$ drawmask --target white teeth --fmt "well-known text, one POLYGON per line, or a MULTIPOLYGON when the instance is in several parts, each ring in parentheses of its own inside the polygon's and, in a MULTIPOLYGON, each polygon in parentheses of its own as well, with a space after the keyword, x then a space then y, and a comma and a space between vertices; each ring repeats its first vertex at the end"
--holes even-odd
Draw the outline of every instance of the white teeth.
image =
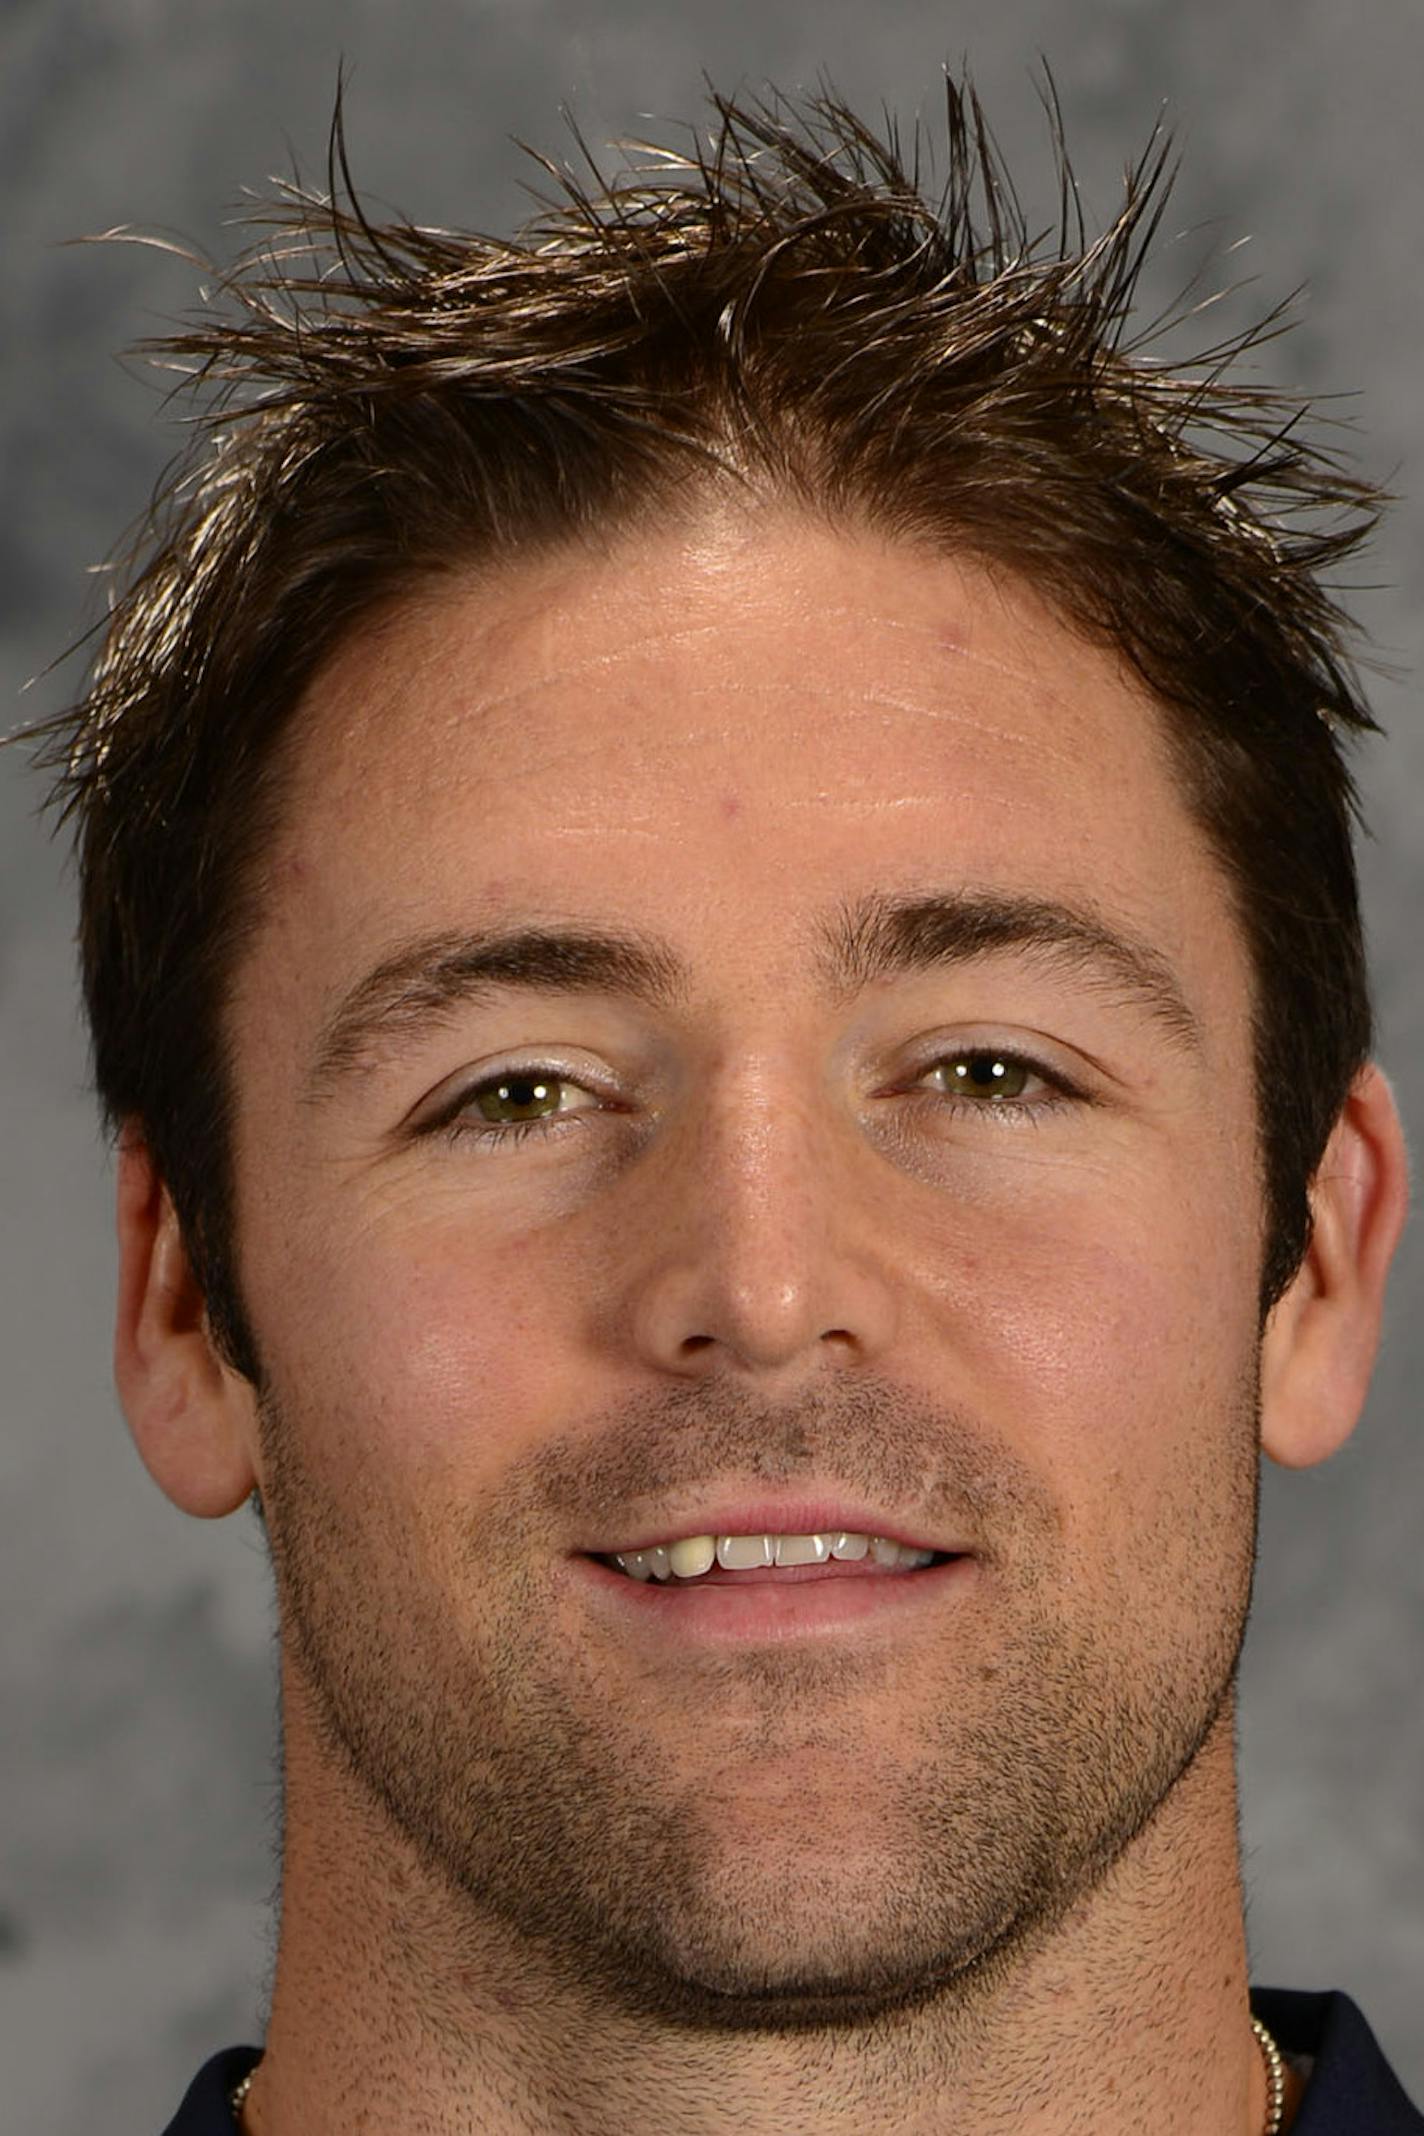
POLYGON ((716 1542, 716 1556, 718 1564, 725 1569, 753 1569, 771 1565, 774 1561, 774 1538, 766 1534, 754 1536, 719 1536, 716 1542))
POLYGON ((714 1563, 725 1569, 740 1570, 825 1563, 828 1558, 854 1563, 869 1555, 885 1569, 917 1569, 933 1563, 934 1551, 914 1548, 886 1538, 851 1531, 832 1531, 813 1535, 691 1536, 668 1545, 615 1554, 612 1562, 636 1581, 694 1579, 711 1570, 714 1563))
POLYGON ((808 1535, 783 1535, 775 1538, 775 1562, 778 1566, 823 1563, 831 1552, 832 1537, 824 1534, 808 1535))

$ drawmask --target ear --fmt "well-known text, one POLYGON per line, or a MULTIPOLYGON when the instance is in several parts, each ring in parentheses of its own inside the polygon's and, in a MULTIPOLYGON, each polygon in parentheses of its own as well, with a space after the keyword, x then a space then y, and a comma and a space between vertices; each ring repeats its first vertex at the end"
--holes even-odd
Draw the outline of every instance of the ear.
POLYGON ((1404 1224, 1408 1195, 1407 1153, 1393 1093, 1381 1071, 1371 1063, 1355 1078, 1311 1187, 1313 1238, 1299 1272, 1268 1318, 1262 1349, 1262 1447, 1283 1467, 1306 1467, 1327 1459, 1346 1442, 1362 1411, 1379 1342, 1386 1278, 1404 1224))
POLYGON ((117 1206, 119 1277, 114 1372, 121 1402, 142 1460, 164 1493, 183 1510, 202 1517, 217 1517, 235 1511, 254 1489, 255 1402, 251 1385, 223 1363, 210 1338, 202 1294, 190 1265, 173 1204, 142 1138, 126 1130, 118 1151, 117 1206))

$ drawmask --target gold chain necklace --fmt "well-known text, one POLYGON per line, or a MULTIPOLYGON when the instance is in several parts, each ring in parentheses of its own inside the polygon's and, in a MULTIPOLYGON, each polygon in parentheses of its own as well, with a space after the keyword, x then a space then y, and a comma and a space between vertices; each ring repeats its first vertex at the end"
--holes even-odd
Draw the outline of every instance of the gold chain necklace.
POLYGON ((1267 2116, 1263 2136, 1278 2136, 1284 2111, 1285 2086, 1283 2059, 1276 2041, 1261 2020, 1253 2015, 1251 2021, 1253 2031, 1261 2047, 1267 2066, 1268 2094, 1267 2116))
MULTIPOLYGON (((1283 2060, 1276 2042, 1262 2021, 1253 2016, 1251 2022, 1253 2031, 1261 2047, 1266 2064, 1268 2084, 1268 2106, 1263 2136, 1279 2136, 1284 2107, 1285 2086, 1283 2060)), ((254 2066, 229 2094, 234 2119, 240 2129, 242 2125, 243 2107, 258 2065, 254 2066)))

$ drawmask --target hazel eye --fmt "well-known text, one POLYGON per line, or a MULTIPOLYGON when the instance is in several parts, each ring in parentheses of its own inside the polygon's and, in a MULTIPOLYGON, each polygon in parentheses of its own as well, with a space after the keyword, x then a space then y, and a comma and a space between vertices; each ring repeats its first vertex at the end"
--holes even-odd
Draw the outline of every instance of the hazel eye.
POLYGON ((951 1097, 984 1102, 1021 1098, 1033 1082, 1040 1080, 1038 1073, 1027 1061, 986 1049, 977 1049, 946 1056, 934 1065, 922 1079, 922 1083, 951 1097))
POLYGON ((515 1125, 546 1120, 563 1113, 583 1110, 597 1102, 592 1093, 567 1078, 546 1072, 504 1075, 478 1087, 470 1096, 466 1109, 492 1125, 515 1125))

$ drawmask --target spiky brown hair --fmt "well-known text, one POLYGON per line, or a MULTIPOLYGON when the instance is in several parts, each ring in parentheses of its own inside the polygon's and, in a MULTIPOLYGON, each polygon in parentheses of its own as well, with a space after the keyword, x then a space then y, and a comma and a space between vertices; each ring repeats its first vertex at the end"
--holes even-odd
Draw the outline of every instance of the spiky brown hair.
POLYGON ((218 1341, 237 1368, 258 1376, 231 1237, 230 1074, 223 1005, 255 911, 255 879, 280 799, 279 744, 311 675, 362 614, 434 575, 689 514, 718 485, 997 562, 1028 579, 1071 625, 1124 654, 1156 695, 1184 793, 1226 870, 1253 963, 1264 1208, 1263 1312, 1287 1286, 1309 1240, 1309 1185, 1371 1032, 1341 737, 1372 725, 1344 651, 1346 620, 1320 580, 1369 530, 1378 498, 1305 435, 1300 405, 1243 377, 1242 361, 1279 328, 1276 317, 1169 369, 1154 351, 1179 316, 1131 330, 1140 271, 1171 187, 1170 145, 1159 132, 1126 177, 1122 209, 1100 237, 1087 237, 1051 102, 1061 187, 1055 225, 1032 236, 972 90, 947 81, 947 175, 932 198, 890 131, 881 139, 833 96, 736 104, 714 96, 711 134, 683 152, 644 147, 615 182, 582 185, 552 167, 557 195, 510 241, 368 219, 350 181, 337 106, 328 192, 286 185, 252 215, 256 242, 216 283, 205 314, 149 349, 181 372, 198 418, 193 441, 121 564, 102 650, 84 699, 41 731, 59 813, 78 826, 83 971, 98 1087, 109 1119, 143 1134, 173 1195, 218 1341))

